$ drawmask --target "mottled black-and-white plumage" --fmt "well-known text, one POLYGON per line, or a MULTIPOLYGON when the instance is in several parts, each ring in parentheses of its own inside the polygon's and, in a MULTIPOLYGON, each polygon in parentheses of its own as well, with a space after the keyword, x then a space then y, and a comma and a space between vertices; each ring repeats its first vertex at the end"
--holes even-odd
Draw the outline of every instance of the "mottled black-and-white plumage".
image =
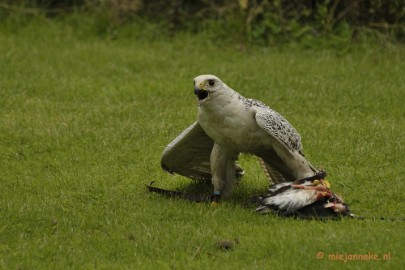
POLYGON ((290 151, 298 151, 302 153, 303 151, 301 143, 301 136, 289 122, 279 114, 273 110, 269 108, 259 109, 256 114, 256 118, 257 124, 269 133, 279 140, 286 146, 288 147, 290 151))
POLYGON ((256 116, 256 120, 259 125, 270 134, 273 134, 276 138, 282 142, 291 150, 297 150, 303 152, 301 141, 301 136, 291 124, 282 116, 278 113, 262 102, 254 99, 246 98, 238 94, 240 99, 244 104, 246 110, 253 110, 257 111, 256 116))
POLYGON ((212 75, 202 75, 194 78, 194 90, 198 103, 198 120, 184 131, 172 142, 166 148, 163 153, 161 163, 163 168, 172 173, 177 173, 195 179, 212 180, 215 194, 229 195, 236 176, 243 174, 243 170, 236 164, 239 153, 243 152, 253 154, 259 157, 263 162, 264 167, 274 183, 280 182, 291 181, 311 176, 317 171, 303 155, 301 137, 294 127, 283 117, 262 102, 244 97, 229 87, 217 77, 212 75))

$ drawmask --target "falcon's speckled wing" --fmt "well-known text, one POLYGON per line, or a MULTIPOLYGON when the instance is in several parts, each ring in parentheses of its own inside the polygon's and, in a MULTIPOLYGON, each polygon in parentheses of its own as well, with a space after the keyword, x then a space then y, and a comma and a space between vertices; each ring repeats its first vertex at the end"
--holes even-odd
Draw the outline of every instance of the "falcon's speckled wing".
POLYGON ((279 114, 273 110, 267 107, 261 107, 258 111, 255 116, 257 124, 270 135, 275 138, 280 142, 290 151, 298 151, 302 153, 301 136, 291 124, 283 117, 279 114))
MULTIPOLYGON (((283 150, 286 156, 291 156, 287 159, 294 160, 294 155, 297 156, 294 152, 299 153, 298 155, 303 155, 303 150, 301 142, 301 136, 296 130, 285 118, 264 104, 257 101, 255 105, 257 111, 255 115, 256 122, 260 128, 262 128, 267 134, 275 139, 279 143, 273 146, 283 150)), ((259 154, 263 162, 262 166, 267 175, 274 184, 289 181, 295 180, 290 169, 280 158, 280 156, 273 151, 268 150, 259 154)))

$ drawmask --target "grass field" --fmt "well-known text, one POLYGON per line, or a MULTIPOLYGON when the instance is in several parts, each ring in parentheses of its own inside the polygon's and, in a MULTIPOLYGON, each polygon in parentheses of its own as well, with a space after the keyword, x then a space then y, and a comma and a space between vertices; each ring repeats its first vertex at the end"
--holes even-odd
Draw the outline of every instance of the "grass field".
POLYGON ((175 199, 168 199, 146 191, 145 184, 155 179, 158 186, 173 189, 197 189, 197 185, 185 178, 164 173, 160 167, 160 155, 166 144, 196 119, 196 104, 191 81, 198 74, 213 73, 245 96, 260 99, 285 116, 302 134, 305 154, 312 163, 327 170, 333 190, 343 195, 355 214, 366 216, 404 217, 405 199, 405 50, 403 46, 379 47, 363 46, 345 51, 254 48, 241 51, 231 44, 214 45, 201 36, 185 36, 169 39, 120 38, 113 40, 88 36, 62 24, 36 24, 15 30, 0 28, 0 269, 336 269, 401 269, 405 261, 405 221, 362 220, 321 221, 286 219, 270 215, 261 217, 253 212, 254 206, 244 204, 251 196, 262 193, 268 184, 255 159, 244 154, 239 161, 246 171, 245 177, 235 190, 233 197, 216 208, 175 199), (231 251, 220 250, 215 244, 222 239, 239 239, 231 251), (372 254, 371 258, 356 259, 355 254, 372 254))

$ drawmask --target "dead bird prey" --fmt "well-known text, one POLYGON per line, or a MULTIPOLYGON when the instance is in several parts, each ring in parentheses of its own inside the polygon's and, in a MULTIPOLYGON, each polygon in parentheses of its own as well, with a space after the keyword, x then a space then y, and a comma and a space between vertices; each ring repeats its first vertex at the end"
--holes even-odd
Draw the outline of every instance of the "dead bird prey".
POLYGON ((235 163, 241 152, 253 154, 262 159, 268 175, 273 183, 278 183, 310 177, 320 172, 304 157, 300 135, 292 125, 283 117, 262 102, 244 97, 229 87, 217 77, 213 75, 200 75, 194 79, 193 86, 198 105, 198 120, 185 130, 167 146, 163 153, 161 160, 162 168, 171 173, 176 173, 197 180, 212 181, 216 200, 221 196, 229 196, 235 181, 236 177, 244 174, 243 169, 235 163))
POLYGON ((320 173, 315 177, 289 182, 275 184, 269 187, 267 194, 261 196, 254 200, 260 205, 255 211, 259 213, 265 213, 274 212, 284 216, 291 216, 305 218, 328 218, 342 216, 348 216, 355 217, 351 213, 348 206, 339 195, 336 194, 331 191, 329 182, 322 178, 327 175, 324 173, 320 173))

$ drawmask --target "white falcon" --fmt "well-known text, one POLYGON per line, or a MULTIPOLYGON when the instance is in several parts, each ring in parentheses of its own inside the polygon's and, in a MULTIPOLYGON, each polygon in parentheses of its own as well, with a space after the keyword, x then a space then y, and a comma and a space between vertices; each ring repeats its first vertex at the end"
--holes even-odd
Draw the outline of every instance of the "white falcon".
POLYGON ((218 196, 229 196, 237 176, 243 175, 243 169, 236 164, 237 157, 241 152, 253 154, 260 158, 272 181, 276 183, 300 179, 312 176, 318 172, 304 157, 300 135, 287 120, 262 102, 244 97, 229 87, 217 77, 213 75, 200 75, 194 79, 194 92, 198 101, 198 120, 185 130, 173 141, 164 150, 161 160, 162 168, 171 173, 176 173, 193 179, 211 181, 214 187, 214 194, 218 196))

